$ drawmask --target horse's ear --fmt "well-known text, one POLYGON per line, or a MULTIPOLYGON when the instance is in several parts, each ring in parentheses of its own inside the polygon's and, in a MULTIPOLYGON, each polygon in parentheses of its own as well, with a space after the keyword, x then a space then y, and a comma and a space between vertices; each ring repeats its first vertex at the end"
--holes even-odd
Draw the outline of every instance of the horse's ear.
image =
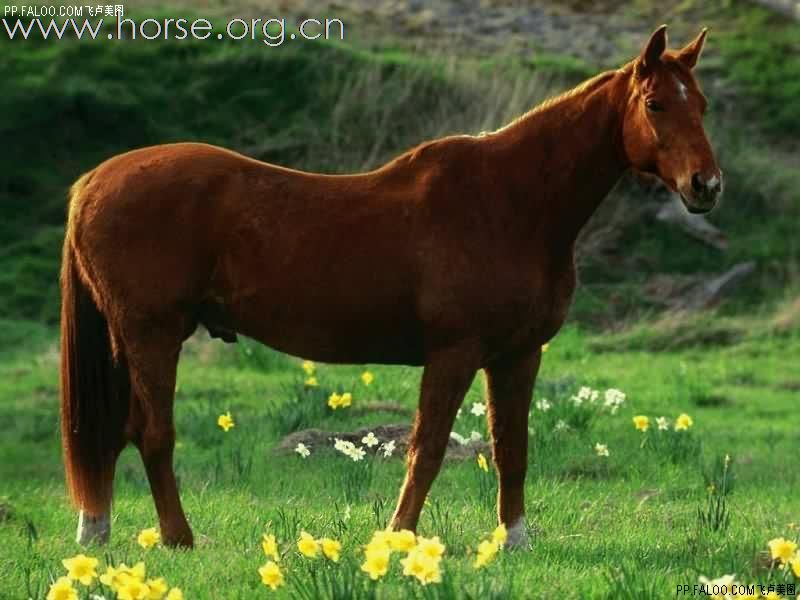
POLYGON ((684 65, 690 69, 694 68, 702 52, 707 34, 707 28, 703 28, 699 35, 678 53, 677 57, 684 65))
POLYGON ((653 32, 643 49, 638 60, 638 72, 642 75, 659 63, 662 55, 666 49, 667 43, 666 25, 661 25, 658 29, 653 32))

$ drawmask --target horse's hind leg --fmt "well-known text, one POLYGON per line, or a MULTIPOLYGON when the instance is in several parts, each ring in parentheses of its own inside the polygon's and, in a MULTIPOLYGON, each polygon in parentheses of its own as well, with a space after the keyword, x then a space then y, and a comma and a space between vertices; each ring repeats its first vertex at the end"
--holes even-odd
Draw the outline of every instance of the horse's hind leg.
POLYGON ((498 515, 500 523, 505 524, 508 530, 507 546, 527 546, 528 542, 524 519, 524 486, 527 468, 528 427, 528 413, 532 396, 533 386, 540 363, 541 353, 539 349, 516 358, 499 360, 485 369, 489 409, 488 415, 493 444, 493 456, 499 479, 498 502, 498 515))
POLYGON ((161 328, 151 324, 137 328, 139 335, 127 336, 126 345, 132 382, 131 417, 129 423, 130 437, 138 449, 143 460, 159 519, 162 538, 166 545, 192 547, 193 536, 182 508, 173 467, 173 455, 175 440, 173 409, 177 366, 183 335, 183 328, 179 326, 180 319, 167 328, 161 328))
POLYGON ((439 353, 428 361, 423 372, 419 405, 409 446, 407 474, 391 525, 394 530, 406 529, 415 530, 424 501, 443 460, 456 413, 477 371, 476 354, 470 350, 455 349, 439 353))

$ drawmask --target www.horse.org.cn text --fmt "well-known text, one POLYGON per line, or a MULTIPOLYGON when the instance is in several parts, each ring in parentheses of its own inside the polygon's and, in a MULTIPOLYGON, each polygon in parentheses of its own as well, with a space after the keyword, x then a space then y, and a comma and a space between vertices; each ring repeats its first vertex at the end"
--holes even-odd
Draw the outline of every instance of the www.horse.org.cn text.
POLYGON ((0 33, 10 39, 34 39, 51 40, 74 39, 92 41, 100 39, 117 40, 224 40, 260 42, 271 47, 280 46, 287 42, 297 40, 345 40, 345 24, 338 18, 306 18, 297 22, 294 26, 283 17, 244 18, 233 18, 227 21, 222 29, 217 28, 209 19, 167 18, 160 19, 148 18, 137 20, 123 17, 123 5, 99 5, 91 6, 30 7, 26 6, 5 6, 0 33))

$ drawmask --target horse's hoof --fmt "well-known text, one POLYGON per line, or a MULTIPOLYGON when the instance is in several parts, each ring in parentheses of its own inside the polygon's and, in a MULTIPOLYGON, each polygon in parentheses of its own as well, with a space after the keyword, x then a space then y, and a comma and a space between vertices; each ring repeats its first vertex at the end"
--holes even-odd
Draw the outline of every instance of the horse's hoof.
POLYGON ((91 544, 89 543, 105 544, 109 541, 111 525, 110 520, 110 516, 106 514, 95 517, 88 515, 82 510, 79 515, 79 520, 76 539, 78 543, 84 546, 91 544))
POLYGON ((180 549, 192 549, 194 545, 193 535, 191 531, 174 534, 163 534, 163 542, 165 546, 180 549))
POLYGON ((504 546, 508 549, 521 550, 531 550, 531 545, 525 523, 524 518, 519 518, 514 524, 507 528, 507 538, 504 546))

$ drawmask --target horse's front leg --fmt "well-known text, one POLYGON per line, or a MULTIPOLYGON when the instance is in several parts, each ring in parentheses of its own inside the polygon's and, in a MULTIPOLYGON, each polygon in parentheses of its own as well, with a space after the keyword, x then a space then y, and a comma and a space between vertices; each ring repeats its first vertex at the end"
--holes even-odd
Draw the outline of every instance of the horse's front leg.
POLYGON ((486 368, 487 396, 489 407, 488 415, 493 444, 493 456, 499 479, 499 488, 497 501, 499 522, 506 525, 508 532, 507 546, 525 547, 529 545, 524 516, 524 486, 527 469, 528 427, 528 413, 532 397, 533 387, 541 359, 541 350, 536 350, 517 357, 496 362, 486 368))
POLYGON ((392 530, 408 529, 415 531, 423 504, 443 460, 456 413, 478 369, 478 354, 470 348, 455 348, 438 352, 429 358, 422 377, 419 405, 407 455, 407 474, 391 524, 392 530))

